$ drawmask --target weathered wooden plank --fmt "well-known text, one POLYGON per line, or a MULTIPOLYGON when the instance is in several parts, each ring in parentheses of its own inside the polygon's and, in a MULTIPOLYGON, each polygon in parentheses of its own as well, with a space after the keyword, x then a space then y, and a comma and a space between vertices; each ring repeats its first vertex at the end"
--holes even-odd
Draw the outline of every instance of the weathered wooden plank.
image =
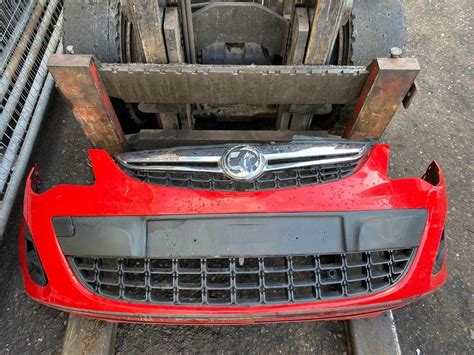
MULTIPOLYGON (((303 64, 309 30, 309 22, 306 8, 298 8, 294 9, 294 3, 292 6, 294 13, 290 37, 290 46, 288 49, 285 64, 294 65, 299 65, 303 64)), ((278 108, 276 124, 276 129, 281 129, 285 130, 289 129, 291 115, 288 111, 291 105, 279 105, 278 108)), ((289 12, 289 1, 285 1, 283 6, 284 12, 289 12)))
POLYGON ((295 8, 295 0, 283 0, 283 16, 284 18, 290 20, 294 12, 295 8))
POLYGON ((115 342, 117 330, 117 323, 107 323, 103 321, 90 319, 70 314, 68 323, 64 340, 62 354, 67 355, 84 355, 88 354, 109 355, 115 353, 115 342))
POLYGON ((166 43, 166 47, 168 56, 169 63, 184 63, 184 52, 181 43, 181 33, 179 17, 178 11, 177 7, 168 7, 165 12, 164 29, 164 35, 166 43))
POLYGON ((344 134, 345 138, 355 139, 360 138, 380 138, 400 105, 409 92, 420 70, 419 62, 415 59, 407 58, 378 58, 373 61, 369 67, 370 74, 358 100, 350 121, 346 127, 344 134))
POLYGON ((311 28, 305 58, 305 64, 310 65, 321 65, 328 64, 336 39, 347 9, 347 3, 352 0, 318 0, 317 4, 311 24, 311 28))
POLYGON ((119 122, 112 106, 109 96, 98 71, 98 64, 92 56, 88 55, 70 55, 57 54, 49 56, 48 67, 56 82, 57 87, 65 98, 72 110, 75 117, 80 124, 86 135, 95 147, 104 149, 113 154, 124 150, 126 146, 126 141, 119 122))
MULTIPOLYGON (((309 32, 309 22, 307 10, 306 8, 301 7, 295 9, 295 13, 294 18, 291 36, 291 43, 287 59, 287 64, 298 65, 303 64, 309 32)), ((285 112, 279 112, 277 119, 277 124, 281 125, 281 124, 285 125, 285 129, 296 130, 306 130, 311 125, 312 115, 306 114, 298 114, 300 113, 293 114, 285 112)), ((297 107, 299 105, 292 105, 297 107)))
POLYGON ((134 27, 138 30, 138 34, 140 39, 145 57, 146 63, 167 63, 168 61, 162 27, 162 19, 158 0, 150 0, 146 1, 140 0, 128 0, 129 9, 134 27))
POLYGON ((158 104, 183 103, 200 103, 221 105, 226 104, 248 104, 252 105, 271 104, 344 104, 357 98, 369 74, 364 67, 302 66, 246 66, 188 65, 170 64, 166 65, 148 64, 102 64, 100 72, 108 92, 113 97, 120 98, 127 102, 158 104))
MULTIPOLYGON (((168 59, 170 63, 185 63, 184 53, 181 42, 181 32, 178 8, 176 7, 170 7, 166 9, 164 21, 164 37, 165 37, 168 59)), ((179 120, 177 112, 161 112, 157 115, 161 123, 162 129, 179 129, 179 120)))
POLYGON ((176 112, 159 112, 159 117, 161 121, 162 128, 166 130, 169 129, 173 130, 178 129, 179 129, 178 116, 176 112))
POLYGON ((295 131, 303 131, 309 129, 310 126, 312 121, 313 115, 314 114, 306 114, 295 113, 291 114, 291 119, 289 129, 295 131))
POLYGON ((290 47, 288 53, 287 64, 292 65, 296 65, 303 64, 308 37, 309 31, 309 21, 307 12, 307 8, 296 8, 292 30, 290 47))
POLYGON ((351 346, 355 355, 375 354, 396 355, 401 355, 401 351, 396 328, 393 313, 389 311, 377 317, 362 319, 356 319, 349 321, 351 342, 351 346))
POLYGON ((278 108, 276 123, 275 128, 278 130, 288 130, 291 117, 291 115, 289 112, 291 105, 285 104, 287 105, 279 105, 278 108))

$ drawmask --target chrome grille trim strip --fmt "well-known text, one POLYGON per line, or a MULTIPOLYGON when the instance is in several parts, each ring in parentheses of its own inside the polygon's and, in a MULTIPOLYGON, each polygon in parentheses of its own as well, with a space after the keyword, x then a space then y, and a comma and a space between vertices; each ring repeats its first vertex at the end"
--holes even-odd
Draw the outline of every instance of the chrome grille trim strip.
POLYGON ((223 173, 222 167, 210 167, 188 166, 178 166, 168 165, 148 166, 144 166, 133 164, 128 163, 127 161, 123 161, 118 159, 119 163, 124 167, 131 170, 148 171, 152 172, 155 171, 162 171, 185 172, 191 172, 214 173, 223 173))
POLYGON ((313 160, 301 162, 289 163, 285 163, 266 166, 268 167, 264 171, 275 171, 288 169, 299 168, 317 165, 330 164, 340 163, 347 162, 356 161, 360 159, 364 154, 358 154, 357 156, 342 158, 323 159, 317 160, 313 160))
MULTIPOLYGON (((277 144, 253 145, 260 150, 268 163, 263 172, 305 167, 317 165, 340 163, 356 161, 363 157, 368 151, 372 143, 366 142, 357 142, 320 141, 312 143, 305 142, 301 143, 277 144)), ((160 171, 189 172, 223 173, 220 162, 225 152, 238 144, 227 145, 186 147, 148 151, 123 153, 116 156, 117 161, 124 167, 131 170, 147 171, 154 172, 160 171)))

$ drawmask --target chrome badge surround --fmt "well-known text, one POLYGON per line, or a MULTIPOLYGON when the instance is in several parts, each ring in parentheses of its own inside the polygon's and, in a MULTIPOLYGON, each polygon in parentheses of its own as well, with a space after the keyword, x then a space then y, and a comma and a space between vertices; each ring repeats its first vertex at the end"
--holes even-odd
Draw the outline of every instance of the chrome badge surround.
POLYGON ((225 152, 220 161, 220 165, 224 174, 232 180, 243 181, 253 181, 262 175, 267 165, 267 161, 265 157, 256 147, 248 145, 241 145, 232 147, 225 152))

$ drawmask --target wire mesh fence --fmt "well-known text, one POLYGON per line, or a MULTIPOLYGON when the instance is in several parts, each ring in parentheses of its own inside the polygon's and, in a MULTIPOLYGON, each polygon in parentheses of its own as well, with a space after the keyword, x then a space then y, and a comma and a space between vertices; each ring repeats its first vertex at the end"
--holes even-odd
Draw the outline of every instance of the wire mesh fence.
POLYGON ((29 18, 34 7, 35 1, 33 0, 0 0, 0 73, 3 73, 9 58, 29 18))
POLYGON ((53 81, 47 70, 47 60, 51 54, 63 51, 61 42, 63 23, 63 0, 0 0, 0 16, 2 25, 0 25, 0 66, 1 70, 0 87, 0 236, 2 234, 17 191, 19 183, 23 176, 29 156, 53 85, 53 81))

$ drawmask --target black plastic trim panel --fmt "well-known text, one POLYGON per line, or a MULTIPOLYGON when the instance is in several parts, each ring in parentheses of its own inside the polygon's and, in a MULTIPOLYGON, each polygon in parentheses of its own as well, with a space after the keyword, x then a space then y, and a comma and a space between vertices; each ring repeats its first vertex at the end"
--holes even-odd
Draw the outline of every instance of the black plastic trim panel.
POLYGON ((193 215, 158 216, 74 217, 55 217, 52 222, 61 247, 66 256, 120 257, 129 258, 185 258, 232 257, 236 255, 246 257, 259 257, 263 255, 282 256, 312 254, 323 254, 411 248, 419 246, 426 221, 427 213, 426 209, 409 209, 405 210, 390 210, 313 213, 193 215))

